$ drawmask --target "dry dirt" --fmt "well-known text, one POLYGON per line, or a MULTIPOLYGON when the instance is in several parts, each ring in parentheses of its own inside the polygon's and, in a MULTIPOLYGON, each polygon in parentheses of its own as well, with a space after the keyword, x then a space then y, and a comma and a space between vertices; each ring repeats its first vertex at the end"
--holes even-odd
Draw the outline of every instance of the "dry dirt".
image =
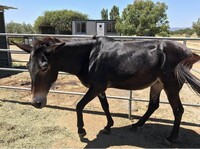
MULTIPOLYGON (((87 134, 85 138, 82 141, 77 134, 76 119, 76 115, 75 108, 77 103, 81 98, 81 96, 50 93, 48 96, 48 106, 42 109, 36 109, 29 104, 29 101, 31 97, 30 91, 22 91, 16 90, 0 89, 0 148, 126 148, 159 148, 163 147, 188 148, 200 148, 200 106, 188 106, 184 105, 185 111, 182 120, 180 131, 179 139, 171 145, 167 145, 164 140, 172 129, 173 121, 173 114, 169 104, 160 104, 159 108, 146 123, 143 127, 134 132, 130 130, 130 124, 137 122, 138 118, 144 114, 147 108, 148 104, 147 102, 138 102, 134 101, 132 104, 132 120, 128 120, 128 101, 115 99, 109 99, 110 109, 113 118, 115 122, 110 135, 101 134, 100 131, 106 124, 106 119, 97 97, 84 108, 84 117, 85 127, 87 134)), ((55 90, 59 90, 77 92, 85 92, 88 90, 83 87, 76 77, 69 75, 59 75, 58 79, 51 89, 55 90)), ((30 87, 30 78, 28 73, 24 72, 4 78, 0 78, 0 85, 26 87, 30 87)), ((180 94, 182 103, 196 104, 200 105, 200 97, 198 96, 185 85, 180 94)), ((133 98, 148 99, 149 88, 133 92, 133 98)), ((129 92, 124 90, 108 89, 106 95, 123 96, 129 96, 129 92)), ((166 95, 162 92, 161 97, 161 101, 167 101, 166 95)), ((200 71, 200 64, 196 64, 194 68, 200 71)), ((200 78, 198 73, 192 72, 196 75, 200 78)))

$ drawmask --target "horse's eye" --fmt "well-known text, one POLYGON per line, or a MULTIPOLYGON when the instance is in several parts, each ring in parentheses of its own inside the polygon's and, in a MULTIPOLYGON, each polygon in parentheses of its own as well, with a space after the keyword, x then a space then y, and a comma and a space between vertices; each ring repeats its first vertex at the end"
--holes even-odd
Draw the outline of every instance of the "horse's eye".
POLYGON ((48 61, 46 57, 44 56, 42 56, 40 63, 39 61, 40 68, 41 66, 42 71, 47 71, 48 69, 48 61))
POLYGON ((48 69, 48 63, 47 62, 43 62, 41 65, 42 72, 43 71, 47 71, 48 69))

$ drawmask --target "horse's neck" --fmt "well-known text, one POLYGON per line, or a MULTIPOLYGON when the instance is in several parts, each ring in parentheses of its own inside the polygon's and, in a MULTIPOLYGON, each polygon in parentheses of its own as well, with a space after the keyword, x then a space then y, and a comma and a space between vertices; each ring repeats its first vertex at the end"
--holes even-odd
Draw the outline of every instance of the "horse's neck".
POLYGON ((82 42, 84 43, 80 43, 74 44, 74 45, 70 43, 66 43, 65 47, 60 51, 57 58, 59 62, 59 71, 62 71, 70 73, 75 75, 79 75, 80 71, 81 71, 85 68, 82 67, 88 67, 89 58, 90 52, 92 48, 93 43, 91 42, 86 43, 82 42))

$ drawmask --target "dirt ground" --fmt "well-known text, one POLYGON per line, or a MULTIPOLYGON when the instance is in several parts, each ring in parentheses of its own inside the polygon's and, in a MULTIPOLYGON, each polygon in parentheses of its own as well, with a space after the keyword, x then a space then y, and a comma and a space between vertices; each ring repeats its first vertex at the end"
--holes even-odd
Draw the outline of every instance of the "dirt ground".
MULTIPOLYGON (((169 104, 160 104, 159 108, 151 117, 142 128, 140 128, 136 131, 130 130, 130 124, 137 122, 138 118, 146 112, 148 104, 147 102, 136 101, 132 102, 132 120, 128 120, 128 101, 116 99, 109 99, 110 110, 115 123, 111 130, 112 131, 110 135, 105 135, 100 132, 106 124, 106 118, 97 97, 84 108, 84 117, 85 127, 87 134, 84 139, 81 140, 77 134, 76 119, 76 113, 75 109, 76 105, 82 96, 51 93, 48 96, 48 103, 46 107, 42 109, 37 109, 31 106, 29 102, 31 96, 30 91, 11 90, 5 89, 0 89, 0 148, 134 148, 164 148, 168 147, 183 148, 200 148, 200 106, 184 106, 185 111, 182 118, 179 138, 173 144, 169 145, 165 143, 165 138, 171 132, 174 118, 171 108, 169 104)), ((58 79, 52 87, 52 90, 57 90, 77 92, 86 92, 87 88, 83 87, 76 77, 69 75, 59 75, 58 79)), ((7 77, 0 78, 0 85, 24 87, 30 87, 30 78, 28 72, 24 72, 7 77)), ((182 103, 196 104, 200 105, 200 98, 186 85, 185 84, 180 94, 182 103)), ((149 95, 149 88, 133 92, 133 98, 148 99, 149 95)), ((120 96, 129 96, 129 91, 112 89, 107 89, 107 95, 120 96)), ((167 99, 163 91, 161 97, 161 101, 167 102, 167 99)), ((200 62, 194 66, 195 69, 200 70, 200 62)), ((200 74, 192 72, 200 78, 200 74)))

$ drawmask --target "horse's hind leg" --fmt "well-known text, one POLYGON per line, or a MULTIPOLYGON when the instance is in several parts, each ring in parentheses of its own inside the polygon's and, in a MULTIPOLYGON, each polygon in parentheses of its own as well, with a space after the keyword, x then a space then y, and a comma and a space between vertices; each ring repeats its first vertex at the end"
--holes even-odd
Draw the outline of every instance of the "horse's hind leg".
POLYGON ((137 123, 133 124, 132 123, 132 127, 136 129, 138 127, 142 127, 144 124, 153 113, 157 108, 158 110, 159 104, 159 100, 161 91, 163 88, 163 84, 161 82, 157 81, 156 83, 151 86, 150 91, 150 100, 147 111, 146 112, 139 120, 137 123))
POLYGON ((109 110, 109 106, 105 92, 98 95, 98 96, 102 107, 106 115, 107 119, 107 124, 103 131, 103 133, 107 133, 106 134, 110 133, 110 129, 114 122, 112 118, 109 110))
POLYGON ((178 138, 179 131, 181 119, 182 119, 182 114, 184 113, 184 109, 180 100, 179 94, 180 88, 181 90, 182 85, 177 84, 179 83, 175 83, 173 84, 169 84, 171 85, 164 86, 164 89, 166 93, 170 104, 172 108, 175 119, 174 122, 173 129, 169 137, 167 137, 167 139, 170 143, 171 142, 175 139, 178 138))

